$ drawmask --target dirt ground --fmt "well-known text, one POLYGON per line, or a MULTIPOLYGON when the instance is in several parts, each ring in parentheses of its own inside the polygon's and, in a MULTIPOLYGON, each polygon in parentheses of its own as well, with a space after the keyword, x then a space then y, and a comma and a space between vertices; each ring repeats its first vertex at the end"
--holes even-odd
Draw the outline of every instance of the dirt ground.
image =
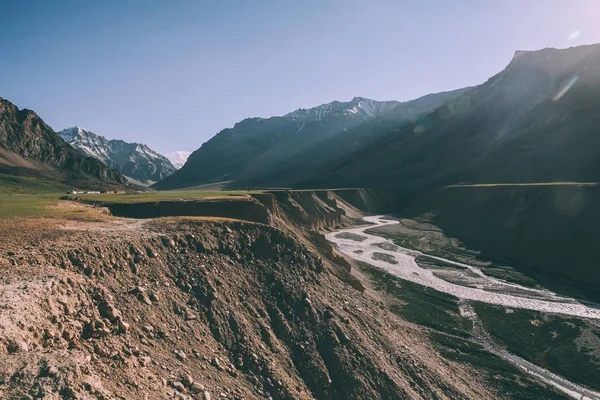
POLYGON ((205 399, 280 398, 494 398, 494 394, 473 378, 471 368, 443 360, 425 339, 420 327, 406 322, 389 313, 377 297, 356 290, 329 272, 328 262, 289 233, 260 224, 213 218, 164 218, 153 220, 136 220, 111 217, 103 210, 64 201, 68 217, 2 221, 0 249, 0 398, 146 399, 189 398, 205 399))

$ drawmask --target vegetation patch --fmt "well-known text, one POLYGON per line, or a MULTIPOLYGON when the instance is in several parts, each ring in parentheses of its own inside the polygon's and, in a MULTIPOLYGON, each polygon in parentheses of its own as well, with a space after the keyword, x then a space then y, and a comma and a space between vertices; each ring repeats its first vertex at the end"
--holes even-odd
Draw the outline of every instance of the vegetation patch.
POLYGON ((533 311, 515 309, 513 313, 506 313, 504 307, 494 306, 481 303, 475 303, 474 308, 485 328, 497 342, 506 345, 508 351, 552 372, 562 376, 571 381, 582 384, 596 390, 600 389, 600 358, 592 352, 591 348, 580 345, 578 340, 585 331, 594 331, 589 323, 581 319, 551 315, 533 311))
POLYGON ((384 253, 378 252, 374 252, 372 256, 372 259, 386 262, 390 264, 398 264, 398 262, 395 258, 394 256, 384 253))
POLYGON ((353 241, 362 242, 366 240, 368 238, 365 236, 348 232, 343 232, 336 235, 337 238, 353 240, 353 241))
POLYGON ((188 200, 218 198, 227 198, 235 196, 247 196, 254 193, 263 193, 260 191, 242 191, 238 190, 234 191, 198 190, 181 190, 177 191, 155 191, 118 194, 117 193, 81 194, 66 196, 73 200, 84 200, 93 202, 120 203, 141 203, 157 201, 167 201, 188 200))
POLYGON ((470 337, 470 332, 472 328, 472 322, 467 318, 460 316, 458 301, 456 297, 398 278, 382 270, 365 263, 359 263, 361 270, 372 280, 375 290, 383 291, 398 301, 391 306, 391 311, 411 322, 442 332, 464 337, 470 337))
POLYGON ((487 351, 481 346, 468 340, 450 336, 436 332, 430 332, 430 338, 433 344, 443 357, 449 360, 470 365, 480 370, 486 371, 486 380, 497 392, 499 398, 516 399, 565 399, 566 397, 556 392, 551 388, 544 386, 522 373, 517 367, 497 356, 487 351))

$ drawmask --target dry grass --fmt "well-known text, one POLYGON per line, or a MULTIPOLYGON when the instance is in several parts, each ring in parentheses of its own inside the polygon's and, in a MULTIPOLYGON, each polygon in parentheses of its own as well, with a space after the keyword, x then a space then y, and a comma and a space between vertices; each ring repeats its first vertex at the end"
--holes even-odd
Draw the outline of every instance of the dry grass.
POLYGON ((247 191, 243 190, 233 191, 203 190, 182 190, 178 191, 166 191, 146 192, 130 194, 79 194, 68 197, 100 202, 121 203, 136 203, 141 202, 164 201, 190 200, 199 199, 207 199, 228 198, 234 196, 247 196, 253 193, 261 193, 261 191, 247 191))

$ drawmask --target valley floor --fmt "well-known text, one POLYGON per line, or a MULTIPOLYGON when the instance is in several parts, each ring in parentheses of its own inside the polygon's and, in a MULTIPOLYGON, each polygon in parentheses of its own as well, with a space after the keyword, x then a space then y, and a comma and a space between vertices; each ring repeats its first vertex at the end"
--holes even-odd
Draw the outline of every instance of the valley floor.
MULTIPOLYGON (((191 217, 124 218, 112 216, 106 208, 48 197, 40 200, 36 214, 6 216, 0 220, 0 323, 0 398, 85 399, 386 399, 561 399, 566 397, 548 383, 531 376, 492 353, 473 339, 473 321, 460 313, 464 305, 453 296, 390 275, 365 263, 352 267, 330 246, 321 233, 357 223, 363 214, 331 192, 283 192, 261 193, 238 203, 245 210, 238 215, 252 217, 261 206, 262 223, 207 216, 191 217)), ((493 309, 483 311, 473 304, 482 325, 495 339, 507 333, 490 329, 488 315, 498 315, 493 309)), ((387 244, 372 252, 381 263, 393 262, 387 244)), ((531 318, 551 325, 562 338, 561 322, 536 316, 531 318)), ((205 213, 213 208, 183 207, 189 213, 205 213)), ((366 232, 350 233, 343 240, 353 242, 366 232)), ((429 268, 437 262, 440 270, 449 270, 440 260, 429 258, 429 268)), ((593 343, 594 330, 587 327, 586 343, 593 343)), ((530 318, 516 312, 505 317, 530 318)), ((535 294, 539 289, 518 288, 535 294)), ((558 301, 549 294, 545 301, 558 301)))
MULTIPOLYGON (((336 244, 342 253, 359 262, 376 280, 401 278, 404 282, 399 284, 405 287, 409 282, 451 296, 447 299, 458 304, 459 314, 451 318, 435 317, 436 322, 424 320, 409 309, 415 305, 401 306, 401 314, 416 322, 432 327, 434 331, 462 336, 525 371, 533 377, 552 385, 571 398, 600 398, 600 393, 588 388, 600 389, 597 377, 600 372, 600 306, 591 304, 583 304, 574 299, 558 295, 539 286, 532 280, 506 266, 493 265, 478 258, 476 253, 460 247, 458 243, 445 237, 441 231, 432 225, 411 220, 397 220, 388 216, 364 217, 371 225, 343 229, 327 234, 327 239, 336 244), (391 274, 386 279, 381 273, 391 274), (445 327, 443 320, 450 321, 445 327), (383 272, 376 272, 373 267, 383 272)), ((405 301, 406 294, 392 289, 391 294, 405 301)))

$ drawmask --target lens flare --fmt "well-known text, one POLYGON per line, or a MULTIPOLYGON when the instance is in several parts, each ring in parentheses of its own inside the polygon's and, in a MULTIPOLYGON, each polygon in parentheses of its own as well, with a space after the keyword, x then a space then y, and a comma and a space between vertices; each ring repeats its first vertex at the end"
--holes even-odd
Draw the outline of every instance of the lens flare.
POLYGON ((552 101, 557 101, 561 99, 573 86, 577 81, 579 79, 579 75, 575 74, 565 85, 552 99, 552 101))

